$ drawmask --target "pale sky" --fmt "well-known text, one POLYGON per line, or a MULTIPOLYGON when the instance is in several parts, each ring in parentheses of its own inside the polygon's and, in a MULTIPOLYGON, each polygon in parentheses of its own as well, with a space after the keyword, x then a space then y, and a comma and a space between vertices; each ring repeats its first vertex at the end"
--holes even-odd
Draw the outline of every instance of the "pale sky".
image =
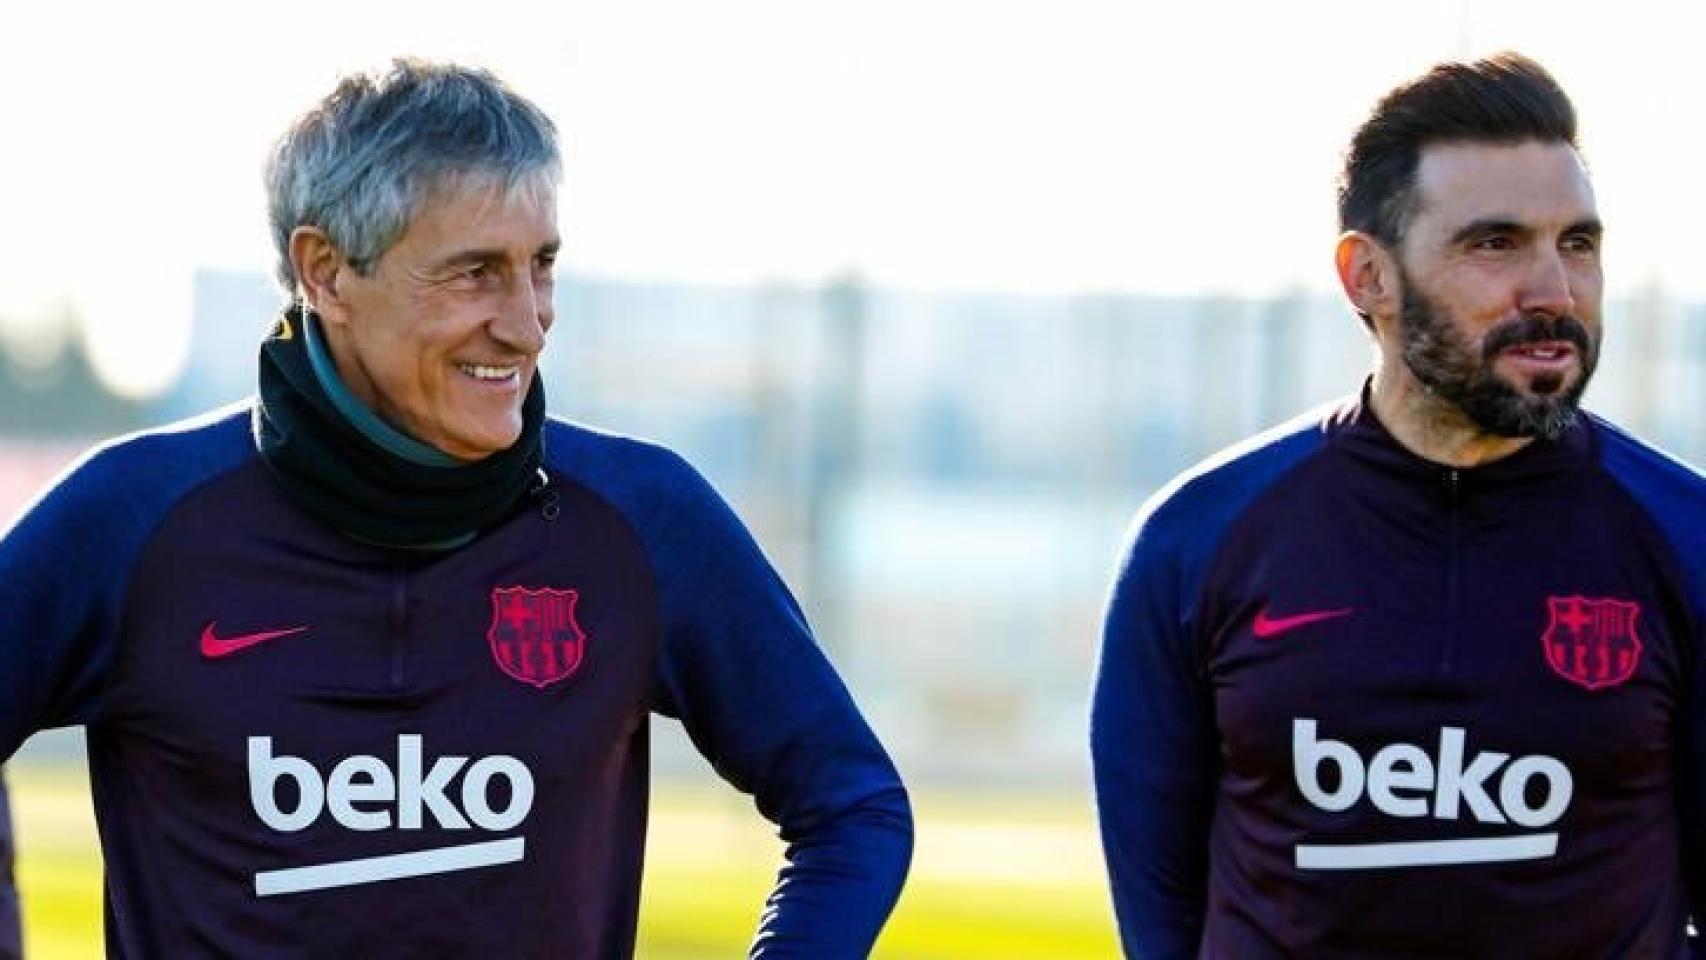
POLYGON ((406 53, 489 65, 558 119, 568 160, 561 216, 569 270, 638 278, 815 283, 850 270, 892 286, 986 290, 1265 294, 1290 287, 1332 290, 1333 178, 1348 133, 1382 91, 1439 59, 1517 48, 1546 62, 1575 99, 1608 233, 1607 272, 1611 294, 1657 285, 1693 299, 1706 294, 1705 191, 1696 186, 1706 147, 1697 17, 1689 4, 1528 2, 991 2, 748 0, 717 2, 357 2, 93 4, 64 0, 7 11, 0 34, 0 318, 28 322, 69 301, 86 316, 97 361, 113 381, 144 392, 174 373, 188 321, 190 273, 199 266, 271 272, 259 178, 266 148, 291 117, 331 87, 338 74, 406 53))

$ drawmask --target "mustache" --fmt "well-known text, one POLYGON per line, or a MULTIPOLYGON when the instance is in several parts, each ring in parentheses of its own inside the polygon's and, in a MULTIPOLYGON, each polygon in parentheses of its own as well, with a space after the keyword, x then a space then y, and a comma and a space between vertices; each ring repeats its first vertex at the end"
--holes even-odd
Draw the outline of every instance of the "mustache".
POLYGON ((1584 325, 1573 316, 1528 313, 1501 323, 1488 332, 1483 341, 1483 352, 1488 358, 1507 348, 1536 342, 1559 341, 1572 343, 1585 358, 1592 349, 1591 339, 1584 325))

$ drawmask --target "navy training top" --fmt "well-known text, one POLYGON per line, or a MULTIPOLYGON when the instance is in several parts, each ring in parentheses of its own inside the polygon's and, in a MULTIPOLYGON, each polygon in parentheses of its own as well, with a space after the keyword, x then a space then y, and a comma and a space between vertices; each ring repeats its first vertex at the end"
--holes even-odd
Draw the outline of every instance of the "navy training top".
POLYGON ((1451 469, 1416 457, 1397 444, 1363 403, 1349 402, 1265 434, 1179 478, 1142 509, 1110 601, 1093 699, 1091 737, 1098 811, 1122 941, 1129 957, 1684 958, 1687 916, 1701 916, 1706 717, 1698 652, 1706 635, 1706 478, 1586 414, 1564 436, 1475 469, 1451 469))
POLYGON ((247 406, 110 444, 70 470, 0 540, 0 757, 38 728, 86 723, 95 809, 106 857, 107 952, 114 957, 490 956, 607 958, 633 954, 647 811, 649 711, 678 717, 711 764, 780 827, 788 860, 762 913, 751 954, 763 957, 864 957, 897 897, 911 852, 911 814, 897 773, 809 632, 797 605, 734 514, 690 466, 659 447, 550 420, 545 429, 547 488, 467 547, 418 556, 361 544, 333 532, 289 503, 258 456, 247 406))

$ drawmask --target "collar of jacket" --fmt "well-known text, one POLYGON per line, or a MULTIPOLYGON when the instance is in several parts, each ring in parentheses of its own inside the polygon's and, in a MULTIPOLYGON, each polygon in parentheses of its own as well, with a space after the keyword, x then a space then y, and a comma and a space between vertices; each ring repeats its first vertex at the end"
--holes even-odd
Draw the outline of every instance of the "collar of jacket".
POLYGON ((1473 467, 1454 467, 1426 459, 1408 450, 1391 434, 1372 409, 1370 377, 1358 394, 1331 412, 1326 428, 1336 450, 1398 480, 1448 491, 1454 484, 1457 495, 1469 495, 1491 490, 1516 490, 1569 477, 1593 461, 1597 445, 1594 418, 1585 411, 1579 411, 1572 424, 1556 439, 1535 439, 1510 455, 1473 467))

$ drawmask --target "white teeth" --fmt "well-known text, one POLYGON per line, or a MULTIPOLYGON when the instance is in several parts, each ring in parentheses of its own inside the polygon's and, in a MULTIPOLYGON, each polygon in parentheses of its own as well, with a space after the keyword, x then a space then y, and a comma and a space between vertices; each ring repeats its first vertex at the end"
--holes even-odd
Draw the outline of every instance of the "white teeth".
POLYGON ((493 366, 469 364, 459 364, 458 368, 463 372, 471 376, 484 381, 501 381, 510 379, 518 373, 519 368, 514 366, 493 366))

